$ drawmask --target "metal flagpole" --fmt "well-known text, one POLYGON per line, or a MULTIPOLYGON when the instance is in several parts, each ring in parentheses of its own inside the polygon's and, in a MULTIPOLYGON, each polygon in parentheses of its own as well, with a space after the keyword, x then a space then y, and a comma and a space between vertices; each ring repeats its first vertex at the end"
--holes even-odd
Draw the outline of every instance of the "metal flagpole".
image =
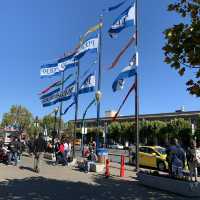
POLYGON ((80 68, 80 64, 79 62, 81 61, 78 61, 77 64, 77 69, 76 84, 76 89, 75 104, 75 118, 74 127, 73 142, 73 158, 75 158, 75 148, 76 132, 77 121, 78 113, 78 106, 79 90, 79 84, 80 68))
MULTIPOLYGON (((135 82, 136 86, 135 91, 135 115, 136 131, 136 162, 136 171, 139 171, 139 90, 138 69, 138 65, 137 61, 138 57, 137 52, 136 53, 136 69, 135 82)), ((136 42, 135 47, 136 47, 136 51, 138 50, 138 0, 135 0, 135 31, 136 42)), ((134 7, 134 4, 133 5, 134 7)))
MULTIPOLYGON (((58 137, 61 138, 60 131, 61 131, 61 127, 62 115, 62 111, 63 103, 61 100, 60 105, 59 120, 58 133, 58 137)), ((61 82, 62 80, 61 85, 61 91, 63 94, 64 84, 65 71, 63 69, 62 76, 61 82)))
POLYGON ((102 27, 101 29, 103 22, 103 15, 100 16, 100 22, 99 20, 100 25, 99 30, 99 36, 98 53, 98 65, 99 63, 98 68, 98 89, 96 93, 97 107, 97 127, 96 144, 96 148, 100 147, 99 146, 99 141, 100 125, 100 106, 101 90, 101 54, 102 48, 101 50, 102 42, 102 27))

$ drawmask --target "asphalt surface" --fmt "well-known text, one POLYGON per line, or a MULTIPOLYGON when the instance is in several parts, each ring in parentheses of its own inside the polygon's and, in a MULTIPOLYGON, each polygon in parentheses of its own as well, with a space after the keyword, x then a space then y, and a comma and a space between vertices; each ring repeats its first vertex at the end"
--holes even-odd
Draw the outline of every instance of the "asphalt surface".
POLYGON ((110 178, 106 179, 104 175, 99 175, 95 173, 91 173, 87 174, 78 170, 77 168, 73 167, 54 166, 47 160, 42 160, 39 174, 34 173, 32 169, 33 163, 33 158, 29 157, 23 156, 19 167, 11 166, 0 164, 1 171, 0 176, 0 200, 65 200, 69 199, 76 200, 103 200, 101 199, 110 200, 169 200, 185 200, 189 199, 165 192, 142 186, 136 179, 136 175, 133 171, 133 169, 126 169, 125 177, 121 178, 119 176, 119 165, 115 163, 112 163, 111 174, 110 178))

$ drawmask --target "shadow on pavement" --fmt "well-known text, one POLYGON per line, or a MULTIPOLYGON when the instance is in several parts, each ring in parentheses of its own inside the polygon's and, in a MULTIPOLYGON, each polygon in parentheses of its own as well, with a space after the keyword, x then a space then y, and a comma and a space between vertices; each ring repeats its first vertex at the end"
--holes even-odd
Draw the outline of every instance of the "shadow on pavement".
POLYGON ((36 172, 32 169, 34 168, 23 166, 19 166, 19 169, 23 170, 27 170, 32 172, 36 172))
POLYGON ((74 182, 58 180, 53 179, 49 179, 42 177, 34 177, 22 179, 8 179, 0 183, 0 200, 37 200, 99 200, 135 200, 169 200, 176 200, 187 199, 182 197, 177 196, 144 187, 139 185, 137 181, 118 180, 113 178, 106 179, 102 177, 98 176, 93 176, 94 184, 90 184, 82 182, 74 182))

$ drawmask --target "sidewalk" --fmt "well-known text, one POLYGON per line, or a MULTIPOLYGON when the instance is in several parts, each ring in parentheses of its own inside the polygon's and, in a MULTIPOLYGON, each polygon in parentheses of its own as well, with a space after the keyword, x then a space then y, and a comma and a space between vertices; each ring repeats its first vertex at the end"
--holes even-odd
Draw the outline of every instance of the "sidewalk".
POLYGON ((168 199, 175 200, 183 200, 188 199, 182 197, 145 187, 139 184, 135 178, 135 174, 132 170, 132 168, 128 169, 125 174, 125 178, 119 178, 119 165, 113 164, 112 163, 111 174, 114 175, 107 179, 102 175, 98 175, 95 173, 91 173, 87 174, 74 168, 59 166, 51 166, 45 159, 41 163, 41 167, 40 174, 37 174, 32 171, 32 167, 33 163, 32 158, 27 157, 23 157, 22 161, 19 165, 23 166, 23 170, 17 167, 0 164, 1 171, 0 176, 0 200, 37 200, 67 200, 65 199, 74 200, 103 200, 101 199, 110 200, 149 200, 147 199, 156 200, 164 200, 168 199))

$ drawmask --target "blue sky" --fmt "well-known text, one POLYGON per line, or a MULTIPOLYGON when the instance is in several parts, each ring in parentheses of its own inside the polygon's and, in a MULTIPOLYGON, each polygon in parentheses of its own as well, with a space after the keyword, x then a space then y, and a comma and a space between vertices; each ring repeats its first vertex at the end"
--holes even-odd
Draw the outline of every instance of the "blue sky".
MULTIPOLYGON (((0 57, 1 69, 0 88, 1 92, 0 107, 0 118, 14 104, 20 104, 26 107, 35 115, 42 116, 52 111, 54 107, 43 108, 40 102, 37 94, 49 84, 60 78, 41 79, 39 75, 40 66, 61 56, 66 51, 73 49, 77 43, 79 38, 90 27, 97 23, 102 10, 121 1, 117 0, 58 0, 60 1, 52 0, 7 0, 0 2, 0 22, 1 26, 0 39, 0 57)), ((162 47, 165 41, 162 33, 164 29, 180 21, 176 14, 166 12, 167 4, 174 1, 166 0, 139 0, 139 51, 140 59, 139 63, 140 85, 140 113, 172 112, 184 105, 186 110, 199 110, 199 99, 195 97, 191 96, 187 93, 185 83, 188 77, 179 77, 178 74, 163 62, 163 54, 162 47)), ((104 19, 102 63, 103 72, 102 89, 103 95, 101 107, 101 117, 106 110, 116 110, 126 94, 130 86, 133 79, 127 80, 124 90, 119 92, 113 93, 111 87, 114 79, 122 68, 127 65, 132 53, 132 47, 128 50, 121 60, 117 68, 113 70, 107 70, 112 61, 121 49, 126 43, 133 32, 132 28, 127 29, 120 33, 117 39, 110 39, 107 32, 114 19, 129 5, 127 4, 118 10, 106 15, 104 19)), ((86 106, 95 94, 89 94, 80 96, 79 113, 79 117, 81 117, 86 106)), ((131 95, 122 110, 120 115, 126 115, 134 113, 134 96, 131 95)), ((89 67, 92 62, 96 58, 96 54, 87 54, 81 61, 81 74, 89 67)), ((74 119, 74 107, 64 117, 65 120, 74 119)), ((96 114, 96 108, 92 107, 88 113, 87 117, 94 117, 96 114)), ((72 102, 64 102, 64 108, 72 102)))

